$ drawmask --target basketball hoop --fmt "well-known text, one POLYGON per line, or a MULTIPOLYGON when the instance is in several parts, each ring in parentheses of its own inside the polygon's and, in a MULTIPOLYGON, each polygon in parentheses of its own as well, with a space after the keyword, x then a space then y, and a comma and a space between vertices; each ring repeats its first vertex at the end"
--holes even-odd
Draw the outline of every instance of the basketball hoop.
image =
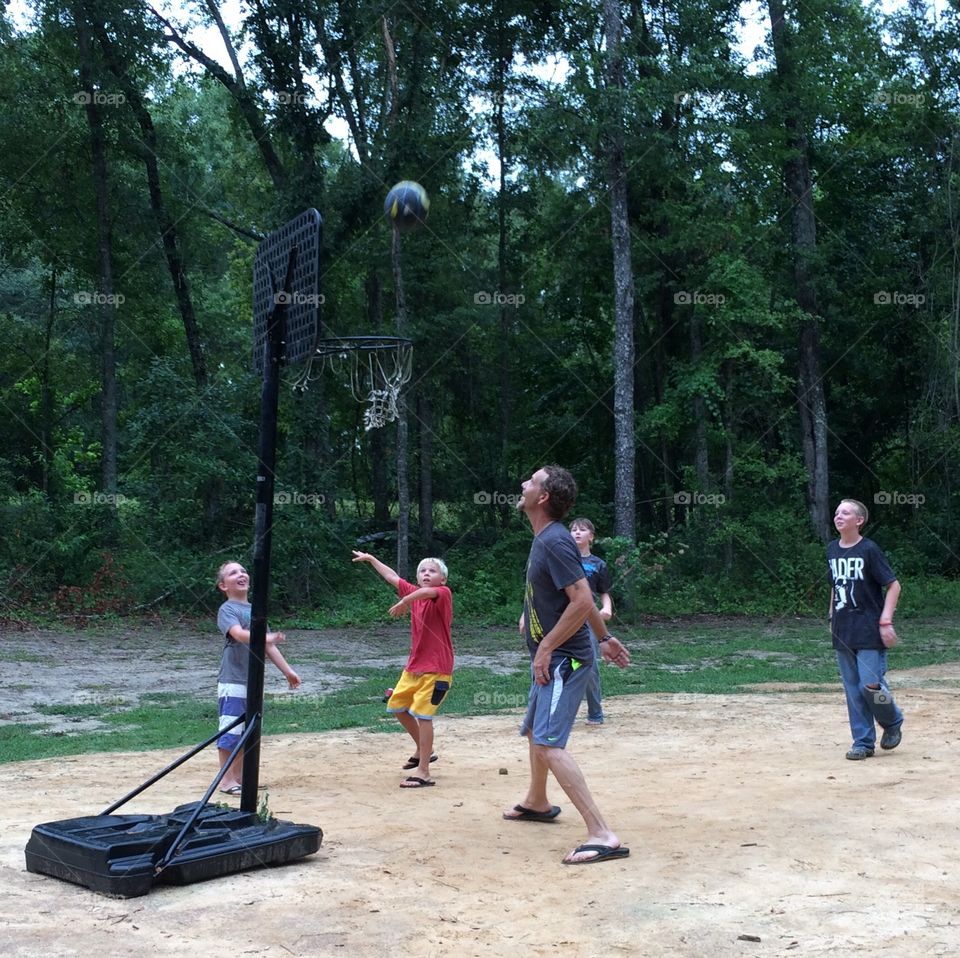
POLYGON ((390 336, 344 336, 317 340, 315 351, 308 362, 305 370, 294 384, 294 390, 303 394, 314 375, 314 363, 319 362, 318 376, 327 368, 342 377, 346 374, 354 401, 367 404, 363 417, 365 431, 383 426, 399 417, 398 401, 401 389, 411 379, 413 343, 409 339, 390 336))

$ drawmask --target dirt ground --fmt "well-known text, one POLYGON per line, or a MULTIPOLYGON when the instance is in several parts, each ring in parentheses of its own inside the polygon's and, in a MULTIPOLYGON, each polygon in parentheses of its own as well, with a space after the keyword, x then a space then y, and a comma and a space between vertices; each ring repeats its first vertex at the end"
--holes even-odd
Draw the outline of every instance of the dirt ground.
MULTIPOLYGON (((959 820, 960 768, 952 754, 960 721, 956 669, 939 668, 889 676, 907 716, 902 747, 859 764, 843 760, 848 741, 840 687, 817 694, 769 691, 732 696, 652 695, 608 700, 608 724, 599 730, 578 729, 570 743, 606 816, 632 853, 626 860, 566 867, 559 859, 583 838, 582 822, 556 786, 551 796, 564 810, 554 824, 503 822, 500 811, 524 797, 526 757, 514 714, 438 721, 436 788, 401 791, 401 763, 411 751, 404 738, 360 731, 269 737, 263 743, 261 780, 270 784, 269 805, 278 818, 321 826, 325 835, 319 853, 300 862, 183 887, 158 886, 144 898, 117 900, 24 869, 24 847, 36 823, 94 814, 174 757, 176 752, 95 755, 0 765, 0 953, 9 956, 259 956, 608 955, 655 956, 888 955, 902 957, 960 954, 959 820)), ((124 812, 161 813, 199 797, 212 776, 211 758, 200 756, 133 801, 124 812)))

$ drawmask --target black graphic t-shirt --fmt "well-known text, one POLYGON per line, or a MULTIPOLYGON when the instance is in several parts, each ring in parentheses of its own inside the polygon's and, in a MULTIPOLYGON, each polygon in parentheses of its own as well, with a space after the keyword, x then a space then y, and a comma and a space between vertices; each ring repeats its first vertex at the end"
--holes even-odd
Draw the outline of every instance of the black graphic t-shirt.
POLYGON ((610 592, 612 587, 612 577, 606 562, 591 554, 585 557, 581 555, 581 563, 592 592, 595 596, 610 592))
POLYGON ((897 579, 882 550, 870 538, 862 538, 856 545, 846 548, 836 539, 827 546, 828 575, 833 592, 833 612, 831 632, 834 648, 865 649, 884 649, 879 632, 879 621, 884 603, 884 588, 897 579))
MULTIPOLYGON (((560 522, 553 522, 542 530, 534 539, 528 559, 524 611, 527 644, 532 658, 541 639, 552 630, 570 603, 564 588, 585 577, 578 548, 566 528, 560 522)), ((552 653, 551 669, 565 656, 589 665, 593 663, 593 649, 585 623, 552 653)))

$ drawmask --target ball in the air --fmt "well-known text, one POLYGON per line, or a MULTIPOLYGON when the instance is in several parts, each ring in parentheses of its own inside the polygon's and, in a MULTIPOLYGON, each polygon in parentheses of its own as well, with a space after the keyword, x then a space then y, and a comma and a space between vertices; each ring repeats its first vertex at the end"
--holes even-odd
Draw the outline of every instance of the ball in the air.
POLYGON ((429 208, 429 198, 424 187, 413 181, 405 180, 399 182, 391 188, 386 197, 384 205, 384 212, 389 222, 401 230, 409 230, 420 226, 426 219, 429 208))

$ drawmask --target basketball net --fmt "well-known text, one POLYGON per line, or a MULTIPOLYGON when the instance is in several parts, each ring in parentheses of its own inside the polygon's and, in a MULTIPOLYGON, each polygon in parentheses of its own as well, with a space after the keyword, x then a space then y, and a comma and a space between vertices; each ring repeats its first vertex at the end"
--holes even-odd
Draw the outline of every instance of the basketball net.
POLYGON ((364 429, 368 431, 394 421, 399 417, 399 399, 401 390, 409 381, 412 375, 412 342, 392 337, 345 337, 338 339, 320 340, 315 354, 308 363, 305 370, 294 384, 293 390, 304 393, 311 379, 328 368, 338 377, 347 379, 354 400, 367 406, 363 413, 364 429), (314 362, 319 362, 319 367, 314 374, 314 362))

